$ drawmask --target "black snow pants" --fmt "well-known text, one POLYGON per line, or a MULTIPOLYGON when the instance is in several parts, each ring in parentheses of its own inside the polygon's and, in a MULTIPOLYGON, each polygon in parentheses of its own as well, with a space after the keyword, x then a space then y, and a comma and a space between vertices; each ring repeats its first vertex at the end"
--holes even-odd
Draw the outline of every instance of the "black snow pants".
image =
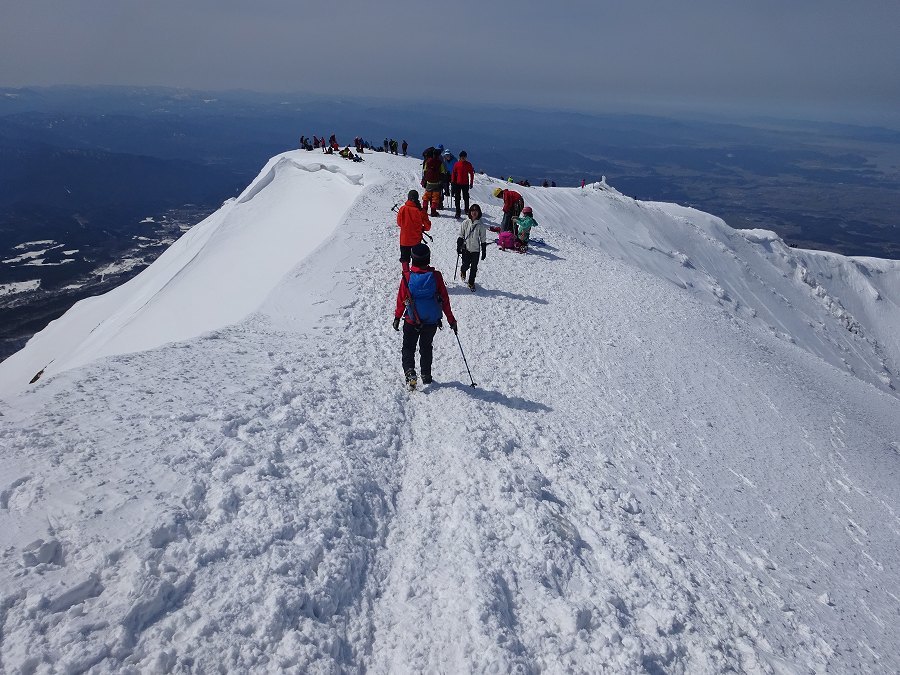
POLYGON ((433 354, 433 339, 438 328, 436 324, 430 325, 424 324, 419 326, 404 322, 403 329, 402 364, 404 373, 415 370, 415 353, 417 342, 419 347, 420 357, 420 374, 424 381, 431 380, 431 374, 433 354))
POLYGON ((468 214, 469 208, 469 186, 467 185, 452 184, 451 189, 455 205, 456 213, 456 217, 461 217, 460 200, 461 195, 464 201, 465 213, 468 214))
POLYGON ((474 285, 481 252, 471 252, 467 250, 464 250, 461 255, 462 262, 460 270, 461 278, 465 280, 467 270, 469 273, 468 282, 469 286, 474 285))

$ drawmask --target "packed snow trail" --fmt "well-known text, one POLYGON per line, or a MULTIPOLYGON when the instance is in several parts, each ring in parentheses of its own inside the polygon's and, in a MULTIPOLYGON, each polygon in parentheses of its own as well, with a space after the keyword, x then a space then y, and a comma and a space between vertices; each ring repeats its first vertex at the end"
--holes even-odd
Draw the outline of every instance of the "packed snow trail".
MULTIPOLYGON (((415 161, 367 155, 367 180, 333 234, 286 276, 257 312, 239 324, 149 351, 109 358, 58 375, 12 401, 1 420, 0 529, 2 533, 0 667, 14 671, 240 670, 355 671, 806 672, 895 671, 900 661, 893 627, 898 624, 898 401, 727 308, 711 305, 651 273, 559 232, 572 226, 536 212, 545 244, 524 257, 489 247, 475 294, 449 281, 462 343, 479 387, 472 390, 452 332, 435 338, 435 384, 409 395, 402 387, 399 335, 389 328, 400 271, 392 205, 416 184, 415 161)), ((458 220, 434 219, 433 263, 452 279, 458 220)), ((500 222, 490 180, 478 176, 474 196, 491 223, 500 222)))

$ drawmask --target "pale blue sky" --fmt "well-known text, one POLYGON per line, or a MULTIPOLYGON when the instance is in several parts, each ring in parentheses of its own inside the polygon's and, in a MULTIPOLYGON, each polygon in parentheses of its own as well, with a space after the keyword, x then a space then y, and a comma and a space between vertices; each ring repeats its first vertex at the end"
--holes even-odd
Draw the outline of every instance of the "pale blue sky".
POLYGON ((700 110, 798 115, 900 124, 900 2, 896 0, 734 0, 504 1, 451 0, 443 3, 357 0, 156 0, 0 0, 0 86, 67 84, 160 85, 214 90, 232 88, 408 98, 416 97, 588 109, 624 109, 650 112, 662 107, 700 110))

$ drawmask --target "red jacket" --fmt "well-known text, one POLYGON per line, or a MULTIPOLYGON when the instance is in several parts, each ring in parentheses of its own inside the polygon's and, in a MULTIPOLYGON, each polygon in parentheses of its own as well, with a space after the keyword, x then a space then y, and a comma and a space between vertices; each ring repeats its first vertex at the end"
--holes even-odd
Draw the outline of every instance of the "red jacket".
POLYGON ((469 187, 473 187, 474 175, 474 170, 472 164, 467 160, 461 159, 456 162, 453 168, 451 179, 452 183, 456 185, 469 185, 469 187))
POLYGON ((427 213, 418 206, 416 202, 409 200, 397 211, 397 224, 400 229, 400 246, 414 246, 422 241, 422 232, 430 230, 431 226, 427 213))
POLYGON ((522 195, 510 189, 503 190, 503 206, 502 211, 505 212, 514 211, 514 208, 519 201, 523 201, 522 195))
MULTIPOLYGON (((457 324, 451 309, 449 297, 446 286, 441 273, 430 266, 424 267, 419 267, 414 265, 410 269, 410 273, 423 272, 433 272, 442 310, 448 321, 448 324, 452 326, 457 324)), ((395 318, 399 318, 403 315, 406 308, 406 301, 410 296, 407 284, 409 279, 404 275, 400 282, 396 301, 395 312, 395 318)), ((415 322, 410 316, 406 316, 405 322, 411 324, 415 322)))

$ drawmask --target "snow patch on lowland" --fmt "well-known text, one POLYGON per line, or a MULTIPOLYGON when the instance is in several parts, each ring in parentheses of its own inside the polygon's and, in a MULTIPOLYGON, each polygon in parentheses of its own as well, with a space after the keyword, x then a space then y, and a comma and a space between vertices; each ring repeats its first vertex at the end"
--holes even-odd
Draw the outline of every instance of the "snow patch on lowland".
MULTIPOLYGON (((65 244, 58 244, 48 248, 44 247, 38 250, 28 251, 17 256, 0 261, 5 264, 21 264, 24 266, 51 266, 64 264, 72 261, 64 259, 56 262, 47 262, 44 258, 49 252, 63 248, 65 244)), ((31 242, 13 247, 16 249, 21 249, 35 245, 43 245, 55 243, 51 241, 42 241, 40 242, 31 242)))
MULTIPOLYGON (((362 165, 299 150, 273 158, 247 190, 173 244, 159 260, 117 290, 77 305, 1 366, 0 467, 0 660, 9 671, 174 672, 897 672, 900 654, 894 628, 900 607, 899 397, 895 394, 898 263, 791 249, 769 233, 734 231, 714 216, 677 206, 633 201, 609 187, 519 189, 539 220, 527 256, 489 248, 473 293, 453 278, 458 220, 434 218, 433 263, 445 272, 460 336, 441 330, 435 340, 435 384, 410 394, 402 386, 399 336, 390 327, 399 274, 394 206, 419 181, 417 160, 369 153, 362 165), (479 385, 471 387, 460 346, 479 385)), ((472 196, 492 226, 501 220, 494 179, 477 176, 472 196)))
POLYGON ((4 264, 15 264, 35 259, 39 259, 47 253, 46 248, 41 250, 27 252, 11 258, 0 260, 4 264))
POLYGON ((36 240, 38 241, 25 242, 17 245, 12 248, 19 250, 26 250, 30 248, 41 246, 42 247, 46 247, 57 243, 53 240, 36 240))
POLYGON ((36 290, 40 287, 41 283, 39 279, 20 282, 13 282, 2 284, 0 284, 0 297, 20 293, 36 290))
POLYGON ((52 262, 48 262, 42 258, 38 258, 40 259, 30 260, 22 264, 25 266, 58 266, 73 262, 74 260, 70 258, 64 259, 58 261, 52 262))
POLYGON ((141 258, 126 257, 103 266, 94 270, 92 274, 100 277, 127 272, 147 263, 141 258))

